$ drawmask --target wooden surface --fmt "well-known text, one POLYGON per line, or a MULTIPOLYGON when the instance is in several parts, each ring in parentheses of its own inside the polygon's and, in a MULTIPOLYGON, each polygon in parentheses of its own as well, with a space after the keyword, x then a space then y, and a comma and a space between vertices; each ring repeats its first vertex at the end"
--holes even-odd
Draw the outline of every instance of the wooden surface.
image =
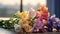
POLYGON ((46 32, 44 33, 17 33, 20 34, 60 34, 60 32, 46 32))

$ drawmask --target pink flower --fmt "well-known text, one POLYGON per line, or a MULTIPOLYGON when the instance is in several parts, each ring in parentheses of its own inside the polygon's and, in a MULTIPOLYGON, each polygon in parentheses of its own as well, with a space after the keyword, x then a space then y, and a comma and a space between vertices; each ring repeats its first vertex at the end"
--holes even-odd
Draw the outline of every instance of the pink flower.
POLYGON ((36 17, 39 17, 40 16, 40 12, 38 11, 36 11, 36 17))
POLYGON ((35 11, 32 7, 29 11, 29 17, 31 18, 35 17, 36 13, 35 15, 35 11))

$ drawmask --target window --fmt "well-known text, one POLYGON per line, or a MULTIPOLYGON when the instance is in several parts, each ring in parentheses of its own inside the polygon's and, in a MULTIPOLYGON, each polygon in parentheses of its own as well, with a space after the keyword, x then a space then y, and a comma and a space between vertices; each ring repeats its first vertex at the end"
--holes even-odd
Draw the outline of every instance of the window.
POLYGON ((20 7, 20 0, 0 0, 0 17, 9 17, 13 15, 15 13, 21 9, 19 9, 20 7))
MULTIPOLYGON (((21 6, 20 8, 21 2, 21 0, 0 0, 0 17, 9 17, 13 15, 15 13, 20 10, 21 6)), ((36 9, 40 7, 40 4, 44 3, 42 4, 47 4, 46 1, 48 0, 22 0, 23 8, 23 10, 29 10, 32 6, 32 8, 36 9)))
POLYGON ((45 4, 46 6, 46 1, 48 0, 23 0, 23 10, 29 10, 32 6, 32 8, 36 9, 40 7, 40 4, 45 4))

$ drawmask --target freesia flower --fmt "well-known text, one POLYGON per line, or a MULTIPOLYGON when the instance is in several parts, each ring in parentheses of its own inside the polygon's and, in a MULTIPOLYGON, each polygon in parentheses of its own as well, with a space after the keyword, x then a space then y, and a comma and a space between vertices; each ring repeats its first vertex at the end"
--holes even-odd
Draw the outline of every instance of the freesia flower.
POLYGON ((31 18, 35 17, 36 14, 34 9, 32 7, 29 11, 29 17, 31 18))
POLYGON ((38 18, 35 22, 34 26, 32 27, 34 27, 33 30, 34 31, 35 31, 39 30, 43 32, 44 30, 44 25, 42 21, 41 22, 41 18, 38 18))
POLYGON ((16 24, 14 26, 16 32, 18 32, 22 31, 22 29, 20 25, 16 24))
POLYGON ((50 32, 52 32, 52 30, 53 24, 51 19, 49 17, 48 19, 47 26, 49 27, 46 29, 50 32))
POLYGON ((55 19, 58 23, 60 20, 59 18, 55 18, 55 19))
POLYGON ((47 19, 50 15, 49 11, 48 13, 48 9, 45 5, 41 5, 40 10, 40 17, 46 20, 47 20, 47 19))
POLYGON ((40 16, 40 12, 38 11, 36 11, 36 17, 39 17, 40 16))
POLYGON ((28 11, 25 11, 20 13, 20 18, 24 19, 28 19, 29 15, 28 17, 28 11))
POLYGON ((21 27, 25 29, 24 30, 27 32, 30 32, 31 27, 32 28, 31 24, 32 25, 31 23, 32 22, 27 19, 21 19, 20 22, 21 27))
POLYGON ((51 18, 55 18, 57 16, 55 14, 51 16, 51 18))

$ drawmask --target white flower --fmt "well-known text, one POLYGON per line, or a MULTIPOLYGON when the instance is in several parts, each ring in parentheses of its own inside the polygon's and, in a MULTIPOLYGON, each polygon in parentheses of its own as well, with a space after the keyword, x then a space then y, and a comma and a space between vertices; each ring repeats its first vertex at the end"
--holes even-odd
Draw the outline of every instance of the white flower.
POLYGON ((60 19, 59 18, 55 18, 56 21, 58 22, 60 19))
POLYGON ((29 11, 29 15, 32 19, 36 14, 36 13, 34 9, 32 7, 29 11))
POLYGON ((20 32, 21 30, 21 26, 17 24, 15 24, 14 27, 16 32, 20 32))
POLYGON ((51 16, 51 18, 56 17, 55 13, 54 15, 51 16))

